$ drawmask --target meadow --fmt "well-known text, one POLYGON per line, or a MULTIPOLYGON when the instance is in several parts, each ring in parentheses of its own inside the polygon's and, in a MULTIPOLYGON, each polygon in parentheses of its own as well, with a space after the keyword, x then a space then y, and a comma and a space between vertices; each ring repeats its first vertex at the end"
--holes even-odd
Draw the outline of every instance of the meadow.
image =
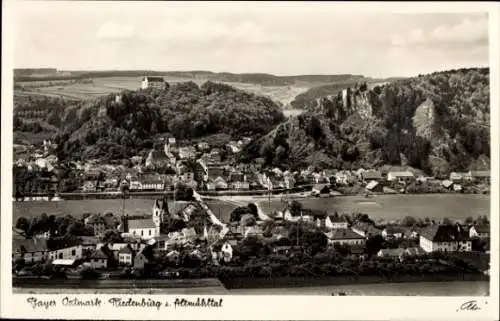
MULTIPOLYGON (((43 95, 53 97, 62 97, 67 99, 82 100, 90 99, 124 90, 138 90, 142 77, 118 77, 99 77, 93 78, 93 83, 75 83, 57 84, 53 86, 34 88, 26 88, 26 90, 18 92, 26 95, 43 95)), ((253 84, 230 82, 226 83, 237 88, 248 92, 266 96, 287 106, 293 100, 295 96, 305 91, 309 88, 307 85, 287 86, 264 86, 253 84)), ((164 77, 165 81, 171 83, 193 81, 199 85, 203 84, 205 80, 200 79, 173 77, 164 77)), ((22 83, 22 82, 18 84, 29 86, 35 84, 35 82, 22 83)), ((36 84, 43 84, 49 82, 38 81, 36 84)))

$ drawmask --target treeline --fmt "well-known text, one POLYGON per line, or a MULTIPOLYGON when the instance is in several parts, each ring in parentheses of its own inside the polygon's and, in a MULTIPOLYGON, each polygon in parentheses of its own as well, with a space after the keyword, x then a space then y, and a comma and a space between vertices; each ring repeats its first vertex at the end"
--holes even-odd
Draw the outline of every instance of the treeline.
POLYGON ((71 157, 104 157, 110 159, 119 159, 131 157, 154 147, 154 137, 158 134, 170 133, 179 140, 197 138, 222 133, 235 137, 263 135, 284 119, 283 115, 279 107, 269 99, 244 92, 227 85, 208 82, 200 87, 193 82, 173 84, 164 90, 149 89, 135 92, 128 91, 121 93, 121 102, 116 102, 115 95, 109 95, 88 103, 81 107, 68 109, 58 120, 62 129, 55 141, 60 147, 58 151, 60 159, 71 157))
POLYGON ((262 73, 246 73, 240 74, 224 72, 216 73, 209 71, 175 71, 165 72, 141 70, 119 71, 115 70, 86 72, 82 71, 70 71, 70 74, 65 76, 55 75, 55 69, 51 75, 50 73, 45 76, 33 76, 32 72, 24 71, 23 72, 15 71, 14 81, 19 82, 44 81, 72 80, 102 77, 126 77, 157 76, 173 77, 190 78, 194 79, 199 78, 211 81, 226 82, 234 82, 258 84, 266 86, 281 86, 292 85, 297 82, 328 83, 364 78, 360 75, 343 74, 335 75, 309 75, 279 76, 262 73))

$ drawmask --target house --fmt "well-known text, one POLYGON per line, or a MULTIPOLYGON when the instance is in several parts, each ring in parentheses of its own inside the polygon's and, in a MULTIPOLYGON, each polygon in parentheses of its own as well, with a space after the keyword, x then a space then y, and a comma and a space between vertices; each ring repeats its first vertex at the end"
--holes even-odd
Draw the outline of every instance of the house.
POLYGON ((130 246, 125 246, 118 251, 118 261, 120 265, 122 265, 129 266, 133 264, 133 257, 134 253, 130 246))
POLYGON ((367 170, 363 168, 359 168, 359 169, 354 172, 354 173, 358 179, 362 180, 363 179, 362 174, 365 172, 367 172, 367 170))
POLYGON ((221 177, 219 175, 213 182, 216 191, 217 190, 224 190, 228 189, 228 185, 226 181, 221 177))
POLYGON ((152 260, 152 252, 147 250, 151 248, 146 247, 139 251, 135 256, 133 259, 133 264, 134 268, 138 269, 142 269, 149 264, 151 264, 152 260))
POLYGON ((52 265, 60 267, 69 268, 73 268, 77 266, 77 260, 73 259, 56 259, 51 262, 52 265))
POLYGON ((65 260, 77 260, 81 259, 85 256, 89 255, 94 247, 95 246, 88 244, 90 245, 78 245, 70 247, 52 251, 50 252, 49 257, 52 260, 60 259, 65 260))
POLYGON ((130 160, 132 164, 137 165, 142 164, 143 161, 143 157, 141 156, 136 156, 138 155, 131 157, 130 160))
POLYGON ((387 174, 387 179, 388 181, 407 182, 414 180, 414 178, 415 178, 413 173, 409 171, 392 171, 387 174))
POLYGON ((190 182, 196 179, 195 178, 194 172, 191 171, 186 168, 182 168, 184 169, 179 171, 183 173, 180 176, 180 181, 184 183, 190 182))
POLYGON ((338 184, 343 185, 347 185, 353 182, 353 176, 351 172, 349 171, 341 170, 343 171, 338 171, 335 175, 335 182, 338 184))
POLYGON ((163 77, 147 76, 146 76, 142 79, 141 84, 141 89, 142 89, 152 88, 164 90, 166 85, 163 77))
POLYGON ((312 187, 312 191, 311 194, 315 196, 329 196, 330 194, 330 188, 325 184, 317 184, 312 187))
POLYGON ((365 246, 366 238, 350 229, 335 229, 325 233, 328 240, 328 245, 332 246, 336 244, 344 245, 348 245, 365 246))
POLYGON ((24 258, 25 263, 33 263, 37 262, 42 261, 46 258, 49 253, 49 251, 47 247, 47 243, 45 239, 33 239, 17 238, 13 238, 12 245, 12 253, 13 259, 20 258, 24 258))
POLYGON ((209 176, 208 175, 208 168, 204 161, 200 159, 198 159, 195 164, 195 169, 194 178, 198 180, 201 178, 201 180, 205 182, 208 181, 209 176))
POLYGON ((425 252, 419 247, 411 247, 413 248, 409 248, 405 249, 405 253, 404 254, 408 256, 419 256, 425 254, 425 252))
POLYGON ((89 257, 90 265, 95 269, 103 268, 107 268, 108 260, 108 256, 101 250, 94 250, 89 257))
POLYGON ((489 183, 490 181, 491 176, 490 175, 490 171, 470 171, 469 174, 470 177, 473 182, 478 182, 489 183))
POLYGON ((144 191, 160 191, 164 190, 164 181, 153 175, 149 175, 144 177, 141 180, 141 189, 144 191))
POLYGON ((395 248, 397 249, 381 249, 377 254, 377 256, 382 257, 388 257, 396 259, 402 260, 402 259, 406 252, 405 249, 399 248, 395 248))
POLYGON ((343 217, 337 216, 327 216, 326 220, 325 225, 327 228, 336 229, 347 229, 348 227, 348 223, 343 217))
POLYGON ((254 226, 247 227, 245 232, 244 235, 245 238, 252 237, 262 237, 263 233, 263 230, 261 226, 256 225, 254 226))
POLYGON ((197 146, 198 150, 203 151, 208 151, 210 149, 210 145, 206 142, 199 142, 197 146))
POLYGON ((128 220, 128 233, 132 235, 141 237, 141 239, 149 240, 159 235, 159 226, 156 225, 152 218, 148 218, 144 219, 136 219, 128 220))
POLYGON ((464 232, 463 228, 459 225, 439 225, 437 226, 432 226, 421 231, 420 235, 419 246, 426 252, 445 251, 451 251, 470 252, 472 248, 470 239, 468 234, 464 232))
POLYGON ((403 238, 404 235, 404 231, 396 226, 388 226, 384 228, 381 234, 384 239, 388 239, 392 240, 393 239, 399 239, 403 238))
POLYGON ((185 146, 187 147, 183 147, 179 148, 178 154, 180 159, 194 159, 196 156, 196 148, 192 146, 185 146))
POLYGON ((149 153, 145 161, 145 166, 149 168, 161 167, 165 167, 170 165, 171 163, 172 165, 171 157, 165 153, 166 152, 162 149, 158 150, 152 149, 149 153))
POLYGON ((477 237, 483 239, 489 238, 490 236, 490 226, 488 225, 473 225, 469 230, 469 237, 474 238, 472 237, 477 237))
POLYGON ((377 235, 382 235, 382 231, 379 229, 370 224, 362 222, 359 222, 352 227, 353 231, 367 238, 376 236, 377 235))
POLYGON ((364 183, 371 182, 369 181, 374 181, 379 182, 383 180, 383 178, 382 174, 378 171, 372 170, 368 170, 370 171, 365 171, 361 173, 361 178, 364 183))
POLYGON ((223 244, 218 244, 212 248, 212 257, 216 259, 217 260, 222 260, 226 263, 231 261, 233 257, 233 250, 237 243, 237 242, 238 241, 230 239, 232 240, 227 240, 222 243, 223 244))
POLYGON ((116 178, 108 178, 104 181, 103 186, 104 184, 104 188, 110 189, 114 189, 118 187, 118 179, 116 178))
POLYGON ((469 175, 468 174, 470 173, 462 172, 451 172, 449 176, 449 180, 453 182, 460 182, 466 180, 469 175))
POLYGON ((105 230, 106 230, 106 220, 101 216, 96 214, 92 214, 84 220, 84 221, 86 225, 90 225, 93 229, 95 237, 96 236, 101 236, 103 235, 105 230))
POLYGON ((250 188, 250 186, 248 182, 244 181, 236 181, 231 183, 231 188, 234 190, 249 190, 250 188))
POLYGON ((86 182, 85 180, 82 188, 83 193, 84 192, 96 192, 97 190, 97 186, 96 181, 92 180, 87 180, 86 182))
POLYGON ((444 188, 449 189, 451 189, 452 188, 454 184, 452 180, 443 180, 441 184, 444 188))
POLYGON ((315 215, 316 222, 316 226, 321 227, 325 227, 329 229, 347 229, 348 227, 348 223, 342 218, 338 216, 334 216, 326 215, 327 214, 323 215, 325 216, 315 215))
POLYGON ((366 191, 373 192, 383 192, 383 186, 378 181, 372 180, 365 186, 366 191))
POLYGON ((219 152, 213 150, 209 153, 206 153, 202 155, 200 159, 204 161, 207 165, 212 164, 217 164, 221 163, 221 157, 219 152))
POLYGON ((283 179, 284 180, 284 184, 286 189, 290 189, 294 188, 295 184, 296 181, 292 175, 285 175, 283 179))

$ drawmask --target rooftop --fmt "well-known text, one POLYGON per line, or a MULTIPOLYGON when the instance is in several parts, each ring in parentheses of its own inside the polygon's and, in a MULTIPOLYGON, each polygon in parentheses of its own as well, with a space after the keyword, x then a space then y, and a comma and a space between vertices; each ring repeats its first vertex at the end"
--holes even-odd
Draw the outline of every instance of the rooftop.
POLYGON ((164 81, 163 77, 153 76, 145 76, 143 80, 147 80, 146 79, 151 82, 164 82, 164 81))
POLYGON ((364 239, 364 237, 355 232, 350 229, 335 229, 325 234, 329 239, 334 240, 356 239, 364 239))
POLYGON ((427 239, 436 242, 442 242, 459 241, 467 239, 466 235, 463 228, 458 225, 439 225, 437 226, 432 226, 426 229, 423 229, 420 234, 427 239))
POLYGON ((156 226, 151 218, 147 218, 149 219, 143 219, 129 220, 128 223, 129 229, 147 229, 156 228, 156 226))

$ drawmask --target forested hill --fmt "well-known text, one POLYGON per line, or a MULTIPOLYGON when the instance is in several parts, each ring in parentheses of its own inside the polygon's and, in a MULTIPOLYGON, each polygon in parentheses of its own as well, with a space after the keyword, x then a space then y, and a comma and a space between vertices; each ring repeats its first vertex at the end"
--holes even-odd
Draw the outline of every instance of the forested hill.
POLYGON ((450 171, 489 167, 490 147, 489 125, 490 119, 489 86, 489 69, 462 69, 435 73, 397 81, 369 89, 365 86, 350 88, 344 97, 341 92, 333 97, 321 99, 314 111, 303 114, 280 125, 270 133, 247 147, 242 154, 241 161, 250 161, 257 155, 265 158, 267 163, 277 166, 285 164, 292 166, 314 165, 320 167, 348 168, 352 166, 375 167, 385 164, 409 166, 425 170, 430 174, 443 175, 450 171))
POLYGON ((91 102, 85 102, 78 106, 69 108, 57 115, 49 115, 53 123, 62 125, 55 141, 59 146, 58 155, 62 158, 87 158, 101 157, 111 159, 127 158, 153 147, 153 137, 158 134, 169 133, 178 139, 191 139, 213 134, 224 133, 236 138, 244 136, 260 136, 267 133, 285 119, 279 107, 270 99, 241 91, 227 85, 207 82, 200 87, 193 82, 171 84, 164 90, 153 90, 128 91, 121 94, 121 102, 115 102, 116 95, 109 95, 91 102))

